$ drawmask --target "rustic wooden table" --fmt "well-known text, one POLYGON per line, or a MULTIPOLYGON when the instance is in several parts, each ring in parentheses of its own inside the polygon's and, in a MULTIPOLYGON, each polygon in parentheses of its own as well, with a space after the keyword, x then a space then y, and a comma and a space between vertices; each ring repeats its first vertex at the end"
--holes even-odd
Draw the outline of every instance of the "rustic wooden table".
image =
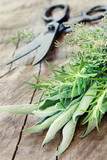
MULTIPOLYGON (((39 34, 43 30, 45 30, 46 24, 43 22, 42 17, 45 8, 49 6, 61 3, 67 3, 70 7, 70 17, 72 17, 80 14, 80 11, 98 4, 106 4, 107 0, 81 0, 83 1, 75 0, 70 1, 68 0, 29 0, 31 1, 23 0, 0 0, 0 105, 32 103, 38 100, 40 93, 39 91, 28 89, 28 85, 25 84, 24 81, 34 82, 35 81, 32 75, 33 73, 39 76, 44 77, 51 74, 51 73, 44 60, 36 66, 32 66, 31 64, 36 53, 34 52, 14 63, 7 66, 6 63, 24 47, 27 43, 21 42, 16 46, 12 44, 10 40, 11 36, 16 36, 17 32, 22 31, 26 28, 30 28, 35 34, 35 35, 39 34)), ((6 113, 0 113, 0 160, 39 160, 37 159, 46 160, 56 160, 55 154, 54 154, 58 146, 61 141, 61 134, 62 133, 58 132, 54 139, 43 149, 41 149, 41 145, 44 138, 46 134, 46 132, 35 134, 28 134, 22 133, 23 128, 26 128, 34 124, 38 120, 35 116, 19 115, 14 115, 6 113)), ((107 156, 107 137, 106 133, 107 131, 106 122, 107 118, 104 116, 100 129, 100 133, 98 133, 96 129, 92 131, 90 135, 85 138, 81 140, 79 137, 85 128, 78 125, 73 141, 67 150, 57 159, 62 160, 106 160, 107 156)), ((47 55, 46 60, 52 64, 52 63, 60 65, 66 60, 66 56, 70 51, 68 47, 61 47, 59 48, 55 48, 47 55)), ((63 36, 59 39, 63 40, 63 36)))

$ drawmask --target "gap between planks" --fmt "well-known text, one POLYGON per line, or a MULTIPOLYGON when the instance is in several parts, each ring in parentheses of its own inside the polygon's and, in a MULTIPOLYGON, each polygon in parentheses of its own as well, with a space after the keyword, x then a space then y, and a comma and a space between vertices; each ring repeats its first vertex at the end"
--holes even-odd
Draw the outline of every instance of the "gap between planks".
MULTIPOLYGON (((20 130, 19 136, 15 149, 11 160, 15 160, 15 159, 18 149, 20 143, 22 138, 23 130, 26 124, 28 117, 28 115, 26 115, 22 126, 21 131, 20 130)), ((35 89, 32 94, 31 99, 29 103, 30 105, 33 101, 33 99, 35 95, 36 91, 36 89, 35 89)), ((38 77, 40 77, 41 71, 41 63, 40 63, 38 75, 38 77)), ((56 156, 56 160, 58 160, 58 156, 56 156)), ((57 147, 56 151, 58 149, 58 145, 57 147)), ((37 83, 38 83, 38 82, 37 81, 37 83)))
MULTIPOLYGON (((14 160, 17 152, 18 151, 18 147, 21 141, 22 136, 24 127, 25 127, 28 117, 28 115, 26 115, 22 126, 21 131, 20 130, 19 136, 15 149, 13 153, 12 158, 11 160, 14 160)), ((11 63, 9 68, 8 71, 1 76, 0 77, 1 78, 5 77, 7 75, 15 70, 17 68, 13 68, 12 70, 12 63, 11 63)), ((13 58, 19 46, 20 41, 19 41, 16 46, 14 51, 13 52, 12 56, 13 58)), ((36 92, 36 89, 35 89, 32 94, 29 104, 31 104, 33 100, 34 96, 36 92)), ((40 64, 38 73, 38 77, 40 77, 41 71, 41 62, 40 64)), ((58 160, 58 156, 56 156, 56 160, 58 160)))
MULTIPOLYGON (((16 145, 15 150, 14 152, 11 160, 14 160, 17 152, 18 151, 18 147, 21 141, 22 136, 24 127, 25 127, 28 117, 28 115, 26 115, 24 121, 24 122, 22 126, 21 131, 20 131, 18 140, 16 145)), ((32 103, 34 96, 36 92, 36 89, 35 89, 32 94, 31 99, 29 103, 30 105, 32 103)), ((38 77, 40 77, 41 69, 41 64, 40 62, 39 68, 38 77)), ((37 81, 37 83, 38 83, 38 82, 37 81)), ((58 159, 57 158, 57 160, 58 160, 58 159)))

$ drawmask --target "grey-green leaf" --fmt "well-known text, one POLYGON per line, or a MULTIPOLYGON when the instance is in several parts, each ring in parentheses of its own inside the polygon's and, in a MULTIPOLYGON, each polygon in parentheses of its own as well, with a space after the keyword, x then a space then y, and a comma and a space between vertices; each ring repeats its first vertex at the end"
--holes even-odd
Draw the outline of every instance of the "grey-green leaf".
POLYGON ((77 103, 75 104, 65 111, 54 121, 50 127, 44 140, 42 146, 43 146, 47 143, 52 139, 53 139, 57 131, 61 129, 71 118, 74 112, 78 106, 79 103, 77 103))
POLYGON ((83 97, 80 102, 79 106, 75 112, 74 111, 73 117, 73 121, 76 122, 76 118, 80 117, 79 116, 84 114, 84 112, 82 110, 86 111, 88 108, 90 104, 94 98, 94 96, 87 96, 90 95, 96 95, 97 91, 96 91, 92 89, 96 87, 96 83, 94 83, 88 90, 83 97))
POLYGON ((42 121, 42 124, 41 122, 36 124, 36 125, 33 126, 24 130, 24 132, 28 133, 32 133, 37 132, 35 133, 40 132, 48 128, 49 128, 49 127, 53 122, 61 113, 57 113, 59 114, 56 114, 42 121))
MULTIPOLYGON (((56 104, 56 103, 60 101, 60 97, 61 95, 61 99, 66 99, 71 98, 71 94, 72 90, 70 89, 71 90, 62 91, 59 96, 59 94, 58 94, 51 97, 48 97, 42 102, 41 103, 39 106, 39 109, 42 110, 46 109, 46 108, 56 104)), ((78 89, 76 88, 74 92, 74 97, 78 96, 78 89)))
POLYGON ((62 134, 63 134, 63 139, 60 146, 59 145, 58 149, 56 153, 56 156, 59 156, 61 154, 67 149, 71 142, 73 138, 76 126, 76 122, 75 124, 74 122, 72 119, 64 126, 62 134))
POLYGON ((96 122, 95 118, 91 119, 90 118, 88 125, 87 129, 86 129, 80 137, 82 138, 86 136, 88 134, 96 127, 96 122))
POLYGON ((0 111, 12 113, 17 114, 32 114, 33 111, 37 109, 37 106, 34 104, 22 104, 20 105, 12 105, 0 106, 0 111))
POLYGON ((65 110, 67 107, 67 105, 68 107, 71 102, 71 99, 70 98, 65 101, 67 102, 62 103, 65 105, 63 106, 61 102, 56 103, 55 107, 56 107, 57 110, 65 110))
MULTIPOLYGON (((57 95, 51 96, 53 97, 48 97, 39 105, 39 109, 42 110, 43 110, 50 106, 56 104, 59 100, 60 102, 60 97, 58 93, 57 95)), ((66 98, 64 97, 69 98, 70 98, 70 93, 68 92, 67 94, 67 91, 63 91, 62 93, 61 91, 61 98, 66 98)))
POLYGON ((43 110, 36 110, 32 112, 38 117, 43 117, 50 116, 54 113, 60 111, 62 109, 57 109, 56 106, 53 106, 49 107, 43 110))

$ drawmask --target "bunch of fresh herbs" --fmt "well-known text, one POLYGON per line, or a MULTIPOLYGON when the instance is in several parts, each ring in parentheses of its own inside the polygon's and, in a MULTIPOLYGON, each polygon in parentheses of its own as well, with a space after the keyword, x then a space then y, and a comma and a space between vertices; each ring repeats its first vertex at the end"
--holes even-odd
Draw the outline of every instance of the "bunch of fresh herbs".
POLYGON ((84 132, 81 136, 81 138, 85 136, 91 132, 96 126, 99 132, 99 125, 103 116, 107 110, 107 41, 106 43, 107 37, 107 20, 106 18, 98 25, 93 27, 85 26, 80 24, 80 25, 75 26, 75 32, 67 35, 64 40, 60 45, 64 44, 68 44, 72 46, 79 46, 79 50, 77 53, 70 55, 67 62, 61 67, 56 65, 53 69, 47 61, 47 63, 50 68, 54 74, 54 76, 45 80, 35 75, 34 76, 38 83, 33 84, 26 82, 32 87, 30 88, 35 88, 42 91, 39 101, 34 104, 27 105, 11 106, 1 106, 0 110, 12 113, 34 114, 35 116, 43 118, 39 122, 30 128, 24 130, 24 132, 30 132, 28 133, 39 132, 48 129, 47 134, 43 142, 42 146, 43 146, 55 137, 56 132, 62 128, 62 133, 63 137, 62 142, 57 150, 56 155, 58 156, 66 150, 72 140, 78 120, 86 111, 87 113, 86 117, 83 119, 82 124, 88 123, 88 126, 84 132))

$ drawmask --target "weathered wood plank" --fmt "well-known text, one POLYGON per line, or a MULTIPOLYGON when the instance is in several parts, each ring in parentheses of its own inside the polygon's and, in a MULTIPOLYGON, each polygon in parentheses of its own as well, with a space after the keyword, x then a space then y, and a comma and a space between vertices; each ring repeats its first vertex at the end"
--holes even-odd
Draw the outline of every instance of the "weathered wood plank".
MULTIPOLYGON (((30 3, 25 0, 24 0, 21 2, 13 1, 15 2, 10 3, 6 0, 2 1, 0 1, 1 10, 0 11, 0 20, 1 18, 0 25, 1 34, 0 37, 0 77, 1 77, 6 74, 9 70, 10 69, 10 65, 6 65, 11 59, 14 54, 15 51, 17 55, 16 47, 17 46, 13 45, 10 39, 13 37, 17 36, 17 33, 22 31, 27 28, 31 29, 35 34, 36 35, 38 35, 39 34, 41 30, 45 29, 44 21, 41 18, 44 12, 44 6, 46 6, 48 1, 46 1, 42 2, 41 0, 38 2, 34 0, 31 0, 30 3), (35 9, 35 4, 36 6, 36 12, 35 9), (39 25, 42 24, 44 25, 39 25), (7 14, 8 12, 8 16, 7 14)), ((17 48, 21 48, 22 49, 21 45, 17 48)), ((25 65, 25 64, 26 63, 22 64, 25 65)), ((24 62, 26 61, 21 61, 24 62)), ((16 66, 17 68, 17 65, 16 66)))
MULTIPOLYGON (((4 13, 4 18, 7 13, 10 8, 9 16, 6 16, 7 17, 2 20, 2 25, 0 22, 0 27, 3 31, 1 37, 1 42, 4 43, 0 45, 1 49, 0 59, 2 59, 0 66, 1 67, 0 74, 2 78, 1 80, 0 78, 0 91, 1 89, 0 96, 0 105, 13 104, 30 103, 33 92, 33 90, 29 90, 27 86, 24 83, 25 80, 28 81, 31 79, 33 73, 39 74, 39 64, 35 69, 31 66, 25 67, 26 63, 23 59, 23 65, 19 67, 20 62, 19 64, 18 62, 17 66, 12 66, 11 68, 15 68, 18 67, 17 69, 12 72, 9 73, 10 68, 10 66, 6 66, 5 64, 10 60, 13 55, 18 53, 14 53, 15 49, 15 45, 14 47, 12 43, 10 43, 10 36, 13 35, 19 31, 19 27, 17 30, 15 26, 19 26, 16 23, 17 21, 16 15, 11 13, 14 13, 15 7, 18 8, 17 15, 23 14, 21 13, 20 13, 22 9, 20 7, 24 8, 23 7, 23 1, 20 5, 16 3, 17 6, 7 5, 7 10, 5 10, 6 8, 4 10, 0 11, 4 13), (6 21, 10 22, 10 18, 12 23, 10 23, 6 26, 4 25, 6 21), (8 73, 6 76, 5 73, 8 73)), ((1 142, 0 151, 0 159, 6 160, 7 159, 12 159, 17 144, 20 137, 22 127, 25 120, 25 116, 21 115, 12 115, 4 113, 0 113, 0 144, 1 142)), ((23 28, 23 24, 18 21, 19 22, 21 32, 26 27, 26 23, 24 23, 24 27, 23 28)), ((6 1, 3 1, 3 2, 2 9, 4 4, 5 6, 6 1)), ((27 9, 26 12, 24 13, 27 13, 27 9)), ((28 21, 28 16, 27 19, 28 21)))
MULTIPOLYGON (((33 81, 31 80, 32 74, 35 72, 37 75, 39 71, 39 64, 38 66, 34 71, 33 69, 30 65, 30 67, 22 67, 16 71, 15 69, 14 73, 11 73, 4 77, 5 78, 0 79, 0 91, 1 89, 0 96, 0 105, 13 104, 19 104, 30 103, 33 92, 34 91, 27 88, 29 87, 25 84, 24 83, 25 79, 27 81, 33 81), (8 82, 7 80, 8 78, 8 82)), ((23 115, 13 115, 4 113, 0 113, 0 153, 0 159, 4 159, 3 160, 7 159, 11 159, 13 155, 17 142, 19 138, 20 132, 23 124, 25 120, 25 116, 23 115)))

